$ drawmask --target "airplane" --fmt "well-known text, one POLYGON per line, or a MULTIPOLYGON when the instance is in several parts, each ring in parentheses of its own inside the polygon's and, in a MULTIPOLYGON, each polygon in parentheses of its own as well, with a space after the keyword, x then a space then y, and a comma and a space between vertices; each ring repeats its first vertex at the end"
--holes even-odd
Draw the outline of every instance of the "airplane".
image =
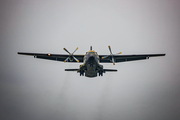
POLYGON ((115 72, 118 70, 114 69, 104 69, 102 65, 99 63, 113 63, 114 66, 115 64, 116 63, 121 62, 125 62, 139 60, 149 59, 149 57, 165 56, 167 54, 149 54, 131 55, 119 55, 123 53, 121 52, 120 52, 116 54, 112 54, 111 48, 112 47, 108 46, 110 53, 110 55, 98 55, 93 49, 92 51, 92 46, 90 46, 90 50, 84 55, 74 55, 74 54, 78 49, 78 47, 75 49, 73 53, 70 53, 66 48, 62 48, 69 54, 57 54, 45 53, 32 53, 18 52, 18 54, 23 55, 27 55, 34 56, 34 58, 37 58, 51 60, 57 61, 72 62, 79 62, 84 64, 80 65, 79 69, 65 69, 65 71, 75 71, 81 75, 79 76, 84 76, 92 78, 93 77, 97 77, 97 74, 99 74, 99 76, 103 76, 103 73, 108 72, 115 72))

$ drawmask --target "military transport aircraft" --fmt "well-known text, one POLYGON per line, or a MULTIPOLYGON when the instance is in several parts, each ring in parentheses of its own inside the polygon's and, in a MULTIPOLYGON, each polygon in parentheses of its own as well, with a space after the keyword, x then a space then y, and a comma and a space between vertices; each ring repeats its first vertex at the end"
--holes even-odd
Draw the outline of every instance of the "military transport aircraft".
POLYGON ((99 63, 113 63, 114 66, 116 62, 122 62, 133 61, 138 60, 149 59, 149 57, 165 56, 165 54, 151 54, 133 55, 119 55, 117 54, 122 54, 122 52, 120 52, 116 54, 112 54, 111 48, 112 47, 108 46, 110 53, 110 55, 98 55, 93 49, 92 51, 92 46, 91 46, 89 51, 84 55, 74 55, 74 54, 78 48, 78 46, 73 53, 70 53, 65 47, 64 49, 68 54, 56 54, 46 53, 48 54, 40 53, 32 53, 18 52, 18 54, 23 55, 27 55, 34 56, 34 58, 37 58, 51 60, 69 62, 80 62, 84 64, 80 65, 79 69, 65 69, 65 71, 78 71, 76 72, 81 74, 80 75, 84 76, 84 72, 86 77, 97 77, 97 74, 99 74, 99 76, 103 76, 103 73, 111 71, 113 72, 118 70, 110 69, 104 69, 102 64, 101 66, 99 63))

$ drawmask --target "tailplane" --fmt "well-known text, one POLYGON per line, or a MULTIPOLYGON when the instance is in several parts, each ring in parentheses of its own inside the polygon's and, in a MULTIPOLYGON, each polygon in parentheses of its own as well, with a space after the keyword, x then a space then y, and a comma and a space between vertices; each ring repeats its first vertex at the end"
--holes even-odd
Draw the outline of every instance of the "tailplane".
POLYGON ((115 69, 103 69, 104 74, 106 72, 117 72, 117 70, 115 69))
MULTIPOLYGON (((104 74, 106 72, 117 72, 117 70, 115 69, 103 69, 104 74)), ((75 71, 79 72, 79 69, 65 69, 65 71, 75 71)))
POLYGON ((65 69, 65 71, 78 71, 80 69, 65 69))

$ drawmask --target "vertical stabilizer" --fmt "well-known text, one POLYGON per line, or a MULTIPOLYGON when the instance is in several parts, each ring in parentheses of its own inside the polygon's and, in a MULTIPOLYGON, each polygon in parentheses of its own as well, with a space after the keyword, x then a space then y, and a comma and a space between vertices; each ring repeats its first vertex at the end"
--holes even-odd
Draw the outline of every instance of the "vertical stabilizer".
POLYGON ((90 46, 90 50, 92 50, 92 46, 90 46))

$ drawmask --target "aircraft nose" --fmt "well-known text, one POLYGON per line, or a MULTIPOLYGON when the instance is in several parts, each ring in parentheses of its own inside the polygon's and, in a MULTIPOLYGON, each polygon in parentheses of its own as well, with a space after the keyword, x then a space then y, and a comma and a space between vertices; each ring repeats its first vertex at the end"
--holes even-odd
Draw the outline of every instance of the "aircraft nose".
POLYGON ((93 57, 95 55, 91 54, 90 53, 90 57, 93 57))
POLYGON ((94 59, 96 57, 92 54, 90 54, 89 59, 94 59))

